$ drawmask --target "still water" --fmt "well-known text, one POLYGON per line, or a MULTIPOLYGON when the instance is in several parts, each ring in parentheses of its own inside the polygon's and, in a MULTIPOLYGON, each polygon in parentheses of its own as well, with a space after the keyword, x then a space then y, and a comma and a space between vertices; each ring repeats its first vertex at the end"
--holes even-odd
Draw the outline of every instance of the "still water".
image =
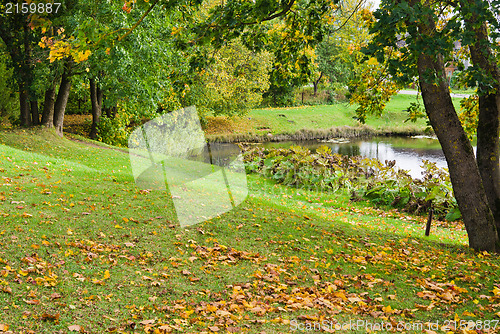
MULTIPOLYGON (((294 145, 304 146, 313 151, 323 145, 329 146, 334 153, 350 156, 360 156, 379 159, 380 161, 391 160, 395 160, 397 167, 408 171, 413 178, 421 178, 423 169, 421 167, 423 159, 436 163, 437 167, 446 168, 447 164, 439 143, 437 139, 426 137, 419 136, 415 137, 379 137, 344 139, 333 139, 326 141, 300 141, 270 142, 253 144, 270 148, 288 148, 294 145)), ((204 154, 198 155, 196 159, 222 166, 227 165, 233 158, 239 154, 239 149, 235 144, 211 143, 209 151, 205 150, 204 154)))
POLYGON ((376 137, 360 139, 356 138, 352 139, 334 139, 322 142, 318 141, 273 142, 259 144, 265 147, 289 147, 293 145, 299 145, 307 147, 312 151, 323 145, 329 146, 334 153, 351 156, 357 155, 370 158, 375 158, 381 161, 390 160, 395 160, 398 167, 407 170, 412 177, 417 178, 421 178, 422 167, 422 160, 427 160, 435 163, 439 167, 448 167, 439 143, 437 139, 419 136, 416 137, 376 137))

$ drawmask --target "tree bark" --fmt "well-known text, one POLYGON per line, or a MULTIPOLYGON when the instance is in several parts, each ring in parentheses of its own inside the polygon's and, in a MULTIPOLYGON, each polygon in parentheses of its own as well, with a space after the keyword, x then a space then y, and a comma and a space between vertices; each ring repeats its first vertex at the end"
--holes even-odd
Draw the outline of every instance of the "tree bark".
POLYGON ((468 30, 473 32, 475 37, 474 42, 469 47, 472 62, 474 66, 482 70, 485 76, 478 84, 479 106, 479 116, 477 132, 477 163, 483 183, 490 208, 494 216, 496 228, 500 239, 500 142, 499 138, 500 134, 500 70, 497 65, 489 42, 487 23, 478 19, 477 14, 472 14, 465 19, 466 25, 468 30))
POLYGON ((323 72, 321 72, 319 78, 317 80, 313 81, 314 90, 314 94, 312 95, 316 96, 317 94, 318 87, 319 83, 322 78, 323 74, 323 72))
POLYGON ((31 120, 31 116, 29 99, 29 95, 26 86, 25 82, 21 82, 18 86, 19 87, 19 91, 20 113, 20 120, 21 126, 30 126, 32 125, 31 120))
POLYGON ((42 119, 41 124, 45 126, 50 128, 54 126, 54 109, 56 93, 56 80, 53 80, 50 87, 45 91, 44 108, 43 106, 42 119))
POLYGON ((31 115, 31 119, 32 125, 39 125, 40 121, 39 115, 38 102, 37 100, 31 100, 30 103, 31 115))
MULTIPOLYGON (((441 56, 433 56, 431 51, 422 50, 418 57, 417 66, 419 77, 419 82, 427 115, 442 148, 448 164, 449 172, 454 192, 468 235, 470 247, 477 250, 497 251, 498 237, 492 212, 490 208, 471 144, 459 120, 452 102, 445 76, 444 63, 441 56)), ((419 31, 422 37, 432 36, 435 31, 435 23, 430 17, 427 24, 419 24, 419 31)))
POLYGON ((21 113, 20 117, 22 126, 29 126, 33 125, 31 113, 31 104, 30 102, 32 94, 31 89, 31 85, 33 81, 33 67, 31 63, 32 59, 31 60, 32 55, 30 41, 30 31, 28 26, 28 22, 25 18, 23 25, 23 43, 24 49, 22 55, 21 75, 20 76, 23 83, 20 85, 22 88, 22 94, 20 91, 20 98, 22 98, 20 106, 21 108, 20 113, 21 113))
POLYGON ((102 111, 102 100, 103 94, 98 85, 93 77, 90 81, 90 94, 92 110, 92 125, 90 133, 90 138, 95 139, 97 138, 97 134, 98 130, 97 127, 101 117, 102 111))
POLYGON ((63 127, 65 111, 70 91, 71 85, 71 78, 70 67, 69 63, 66 63, 64 71, 62 75, 61 82, 54 108, 54 121, 53 123, 57 134, 62 137, 63 135, 63 127))

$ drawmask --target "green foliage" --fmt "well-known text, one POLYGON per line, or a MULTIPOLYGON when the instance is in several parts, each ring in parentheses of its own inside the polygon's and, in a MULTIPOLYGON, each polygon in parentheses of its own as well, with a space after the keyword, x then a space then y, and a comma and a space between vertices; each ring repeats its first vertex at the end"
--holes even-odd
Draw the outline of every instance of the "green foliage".
POLYGON ((122 147, 128 147, 128 139, 130 132, 134 129, 128 128, 134 118, 134 114, 131 112, 127 112, 128 109, 122 107, 117 113, 115 117, 109 118, 104 115, 101 119, 101 121, 98 125, 98 140, 111 145, 122 147))
POLYGON ((312 48, 323 39, 327 26, 332 18, 335 2, 327 0, 307 1, 283 1, 279 2, 238 0, 228 2, 214 1, 199 21, 184 29, 178 38, 180 45, 186 48, 192 43, 197 46, 191 50, 190 56, 192 68, 198 71, 202 70, 211 59, 210 50, 201 46, 209 44, 217 50, 226 45, 228 41, 240 38, 243 44, 252 51, 266 50, 274 54, 274 59, 270 76, 270 86, 264 97, 266 101, 276 105, 288 105, 293 102, 293 89, 308 83, 314 66, 313 61, 312 48))
POLYGON ((404 121, 406 122, 410 121, 414 123, 418 121, 419 119, 426 118, 425 112, 422 109, 419 103, 415 102, 411 102, 410 105, 407 110, 408 114, 408 118, 404 121))
POLYGON ((396 93, 397 88, 391 77, 387 75, 385 63, 379 62, 374 58, 366 58, 361 49, 370 42, 369 25, 373 17, 369 7, 357 1, 344 1, 332 27, 333 32, 320 44, 316 50, 318 57, 319 70, 329 78, 331 87, 335 91, 342 91, 343 87, 348 87, 348 97, 350 102, 358 105, 355 119, 364 124, 368 115, 373 115, 380 117, 390 97, 396 93))
POLYGON ((19 108, 14 90, 12 87, 13 80, 12 76, 13 74, 13 69, 7 67, 8 58, 1 47, 3 45, 0 45, 0 90, 2 93, 0 96, 0 119, 5 118, 11 118, 19 114, 19 108))
POLYGON ((395 161, 387 161, 383 163, 376 159, 343 156, 338 154, 332 154, 331 149, 326 146, 318 148, 314 154, 307 149, 297 146, 289 149, 274 149, 254 148, 246 151, 244 157, 248 172, 258 173, 285 185, 321 191, 335 191, 339 189, 345 189, 353 193, 352 199, 365 198, 378 205, 386 205, 416 213, 422 213, 430 208, 431 202, 436 218, 443 219, 452 209, 454 213, 449 215, 450 219, 456 217, 457 204, 453 194, 452 187, 447 172, 428 161, 423 162, 423 179, 413 179, 406 171, 395 168, 395 161))
POLYGON ((200 76, 200 80, 192 86, 187 98, 191 100, 191 104, 196 105, 201 115, 235 115, 242 116, 262 102, 262 95, 269 87, 269 73, 271 65, 271 54, 267 52, 254 53, 242 44, 240 40, 234 40, 215 53, 213 61, 200 76))
POLYGON ((346 87, 355 76, 361 60, 354 51, 357 48, 366 44, 370 39, 365 17, 370 14, 368 5, 354 0, 342 1, 334 19, 332 23, 329 27, 331 31, 325 39, 320 43, 316 49, 318 68, 329 80, 331 85, 335 88, 346 87))
POLYGON ((460 101, 460 107, 461 111, 458 116, 460 120, 465 131, 470 139, 471 139, 476 135, 478 123, 479 107, 479 97, 476 95, 471 95, 470 97, 464 98, 460 101))

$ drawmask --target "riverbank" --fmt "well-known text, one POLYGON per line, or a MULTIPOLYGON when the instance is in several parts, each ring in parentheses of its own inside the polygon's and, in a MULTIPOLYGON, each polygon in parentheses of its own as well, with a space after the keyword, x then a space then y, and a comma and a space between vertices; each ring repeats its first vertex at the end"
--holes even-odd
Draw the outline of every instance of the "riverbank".
MULTIPOLYGON (((406 110, 412 102, 416 102, 416 96, 401 94, 394 97, 388 104, 385 111, 381 117, 369 116, 365 124, 361 124, 354 119, 356 106, 345 103, 339 103, 331 105, 306 106, 282 108, 269 108, 253 110, 243 117, 210 117, 205 127, 205 131, 208 139, 213 142, 257 142, 302 140, 361 137, 374 136, 409 136, 427 134, 432 134, 432 130, 427 125, 426 120, 421 119, 414 123, 410 122, 405 122, 408 116, 406 110)), ((454 98, 453 101, 458 111, 460 98, 454 98)))

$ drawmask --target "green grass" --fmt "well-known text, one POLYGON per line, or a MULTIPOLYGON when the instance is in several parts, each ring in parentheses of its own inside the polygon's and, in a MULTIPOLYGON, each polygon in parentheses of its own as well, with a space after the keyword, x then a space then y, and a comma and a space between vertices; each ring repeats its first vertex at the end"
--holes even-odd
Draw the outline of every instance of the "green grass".
MULTIPOLYGON (((416 96, 400 94, 393 97, 380 117, 368 116, 366 124, 362 125, 353 118, 357 106, 346 103, 340 103, 329 105, 306 106, 294 107, 257 109, 249 112, 246 116, 228 121, 219 118, 211 122, 207 130, 212 138, 223 138, 240 137, 244 139, 246 134, 248 138, 260 135, 266 137, 269 133, 274 136, 285 135, 293 135, 303 131, 311 133, 311 137, 325 135, 327 129, 336 128, 336 136, 342 136, 349 137, 356 133, 365 134, 422 134, 426 132, 427 126, 426 120, 421 119, 414 123, 405 121, 408 116, 406 110, 412 102, 417 101, 416 96)), ((453 102, 458 108, 460 99, 454 97, 453 102)), ((420 97, 419 102, 423 108, 423 103, 420 97)))
MULTIPOLYGON (((371 324, 393 321, 422 323, 451 320, 497 320, 500 309, 499 270, 500 260, 497 255, 472 253, 466 246, 466 235, 462 225, 434 222, 430 238, 422 238, 426 217, 410 216, 393 210, 372 208, 366 202, 351 202, 345 193, 329 194, 284 187, 253 175, 248 176, 249 196, 237 209, 200 224, 184 228, 178 226, 168 194, 160 191, 144 191, 134 186, 128 153, 108 147, 96 147, 58 138, 50 130, 0 131, 0 307, 3 311, 0 321, 0 332, 8 326, 13 333, 66 333, 73 324, 90 333, 117 332, 129 333, 162 332, 207 333, 213 332, 290 333, 293 324, 326 320, 340 322, 363 320, 371 324)), ((365 333, 364 328, 353 328, 339 333, 365 333)))
POLYGON ((465 89, 452 89, 452 93, 459 94, 475 94, 477 89, 475 88, 467 88, 465 89))

